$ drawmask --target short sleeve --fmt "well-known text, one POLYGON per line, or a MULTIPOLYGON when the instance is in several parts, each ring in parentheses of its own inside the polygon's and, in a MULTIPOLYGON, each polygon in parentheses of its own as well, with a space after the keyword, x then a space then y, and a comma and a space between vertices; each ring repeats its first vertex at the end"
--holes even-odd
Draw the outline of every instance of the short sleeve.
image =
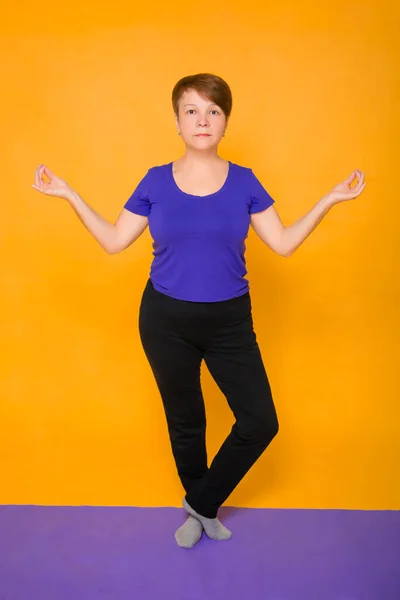
POLYGON ((269 194, 260 182, 251 169, 250 170, 250 177, 249 194, 250 198, 249 207, 249 214, 260 212, 270 207, 275 201, 269 194))
POLYGON ((150 168, 146 174, 138 184, 136 188, 126 202, 124 208, 134 213, 144 216, 148 216, 151 211, 150 188, 151 170, 150 168))

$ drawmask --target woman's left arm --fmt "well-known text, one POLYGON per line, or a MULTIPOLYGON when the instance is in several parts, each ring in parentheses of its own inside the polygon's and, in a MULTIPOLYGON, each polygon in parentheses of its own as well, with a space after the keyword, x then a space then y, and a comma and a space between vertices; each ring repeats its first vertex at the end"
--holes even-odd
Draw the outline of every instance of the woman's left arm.
POLYGON ((327 213, 335 204, 356 198, 361 194, 365 187, 364 177, 365 173, 356 170, 344 181, 335 186, 330 192, 320 199, 316 205, 307 213, 290 226, 285 228, 274 205, 265 210, 251 215, 251 224, 258 237, 273 251, 282 256, 288 257, 292 255, 295 251, 313 231, 327 213), (358 180, 352 189, 350 186, 356 178, 358 180))

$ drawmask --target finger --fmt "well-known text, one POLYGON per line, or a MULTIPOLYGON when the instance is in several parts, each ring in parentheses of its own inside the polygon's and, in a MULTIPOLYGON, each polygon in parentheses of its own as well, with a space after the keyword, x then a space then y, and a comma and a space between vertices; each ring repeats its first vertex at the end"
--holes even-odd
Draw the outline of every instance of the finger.
POLYGON ((40 186, 36 186, 35 184, 31 184, 33 188, 42 193, 49 195, 49 189, 48 187, 40 186))
POLYGON ((34 181, 37 186, 40 185, 39 176, 39 170, 41 165, 38 165, 35 171, 34 181))
POLYGON ((361 194, 364 189, 366 184, 364 183, 359 189, 355 190, 354 195, 353 197, 355 198, 359 196, 360 194, 361 196, 361 194))
POLYGON ((43 175, 45 167, 44 165, 41 165, 39 173, 40 173, 40 178, 41 182, 45 183, 43 177, 43 175))
POLYGON ((360 186, 362 183, 362 175, 361 171, 357 170, 355 171, 356 181, 354 185, 351 189, 353 190, 351 191, 357 192, 360 187, 360 186))
POLYGON ((359 189, 364 184, 364 180, 365 174, 363 172, 359 171, 359 180, 357 186, 359 189))
POLYGON ((52 172, 50 170, 46 165, 43 165, 44 169, 44 172, 49 179, 52 179, 53 175, 54 176, 52 172))
POLYGON ((48 194, 48 188, 43 185, 39 186, 35 185, 36 184, 31 184, 31 188, 32 187, 36 190, 42 193, 48 194))
POLYGON ((357 175, 357 171, 353 171, 351 174, 345 181, 346 184, 351 184, 354 180, 357 175))

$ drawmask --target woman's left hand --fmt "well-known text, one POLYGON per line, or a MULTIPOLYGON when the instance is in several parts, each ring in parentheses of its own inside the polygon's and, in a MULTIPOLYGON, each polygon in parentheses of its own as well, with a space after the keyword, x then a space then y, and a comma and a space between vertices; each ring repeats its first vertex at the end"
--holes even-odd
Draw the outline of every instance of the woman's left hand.
POLYGON ((365 174, 359 170, 355 170, 346 180, 340 183, 333 188, 326 196, 329 200, 332 205, 345 201, 355 199, 361 194, 365 187, 364 178, 365 174), (351 185, 356 178, 358 181, 351 189, 351 185))

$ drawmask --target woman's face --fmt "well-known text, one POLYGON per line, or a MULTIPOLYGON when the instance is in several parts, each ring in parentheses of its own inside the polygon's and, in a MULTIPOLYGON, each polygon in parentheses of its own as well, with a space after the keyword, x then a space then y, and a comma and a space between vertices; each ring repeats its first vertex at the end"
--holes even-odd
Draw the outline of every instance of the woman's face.
POLYGON ((224 133, 227 126, 227 119, 221 108, 208 99, 201 96, 194 90, 191 89, 184 92, 181 97, 179 103, 179 116, 176 120, 177 129, 186 145, 198 149, 208 149, 218 145, 224 133))

